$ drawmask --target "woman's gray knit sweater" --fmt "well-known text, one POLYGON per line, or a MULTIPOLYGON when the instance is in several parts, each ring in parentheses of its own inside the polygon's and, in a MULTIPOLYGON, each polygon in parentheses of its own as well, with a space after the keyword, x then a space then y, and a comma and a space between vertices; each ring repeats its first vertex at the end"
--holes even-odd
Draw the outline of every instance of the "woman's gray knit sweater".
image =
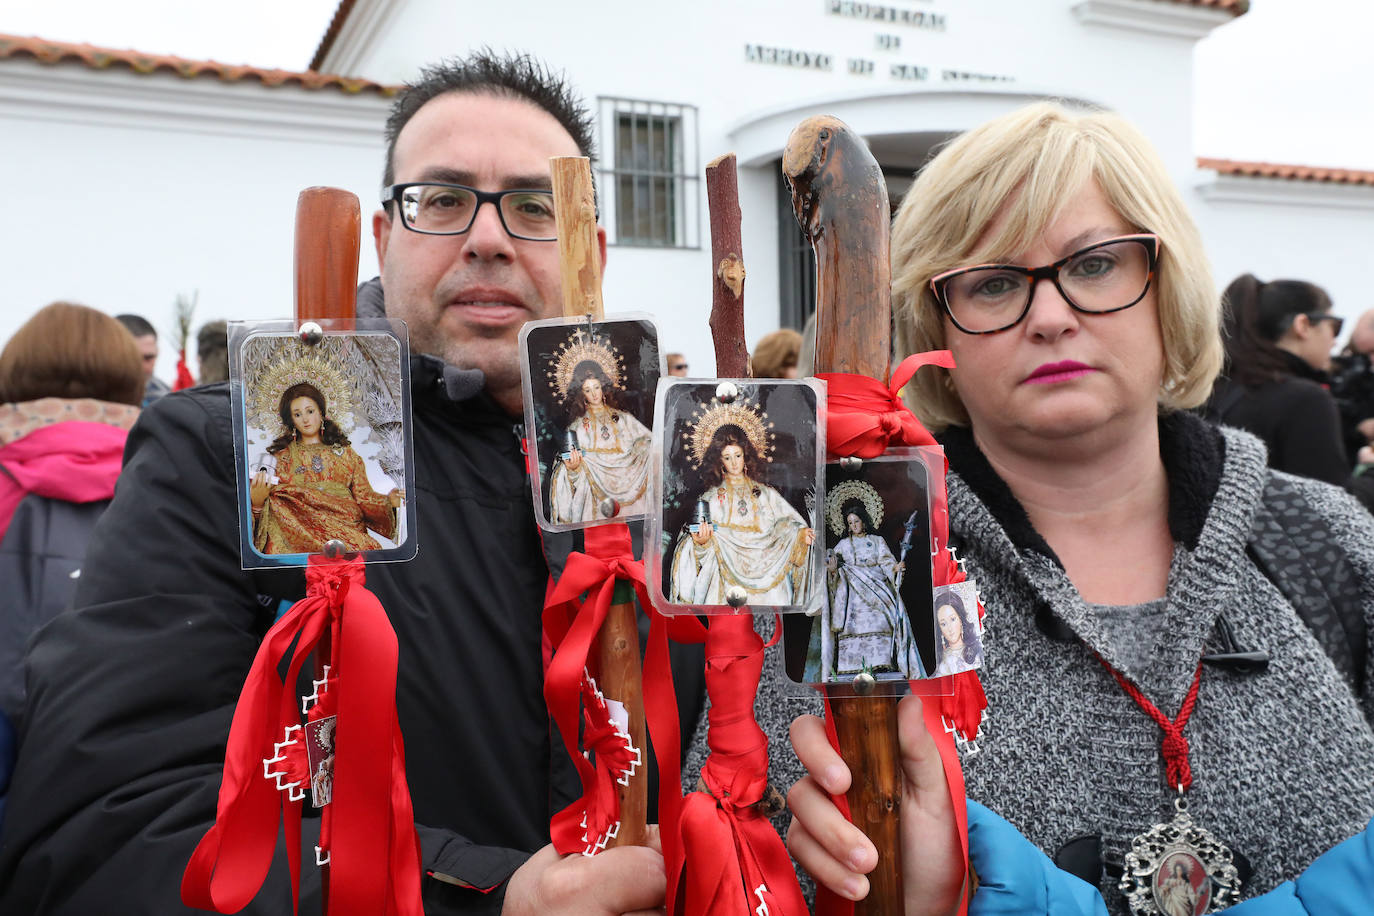
MULTIPOLYGON (((1204 667, 1196 708, 1184 732, 1191 748, 1190 814, 1254 866, 1243 898, 1259 894, 1298 874, 1320 853, 1364 828, 1374 813, 1374 731, 1351 687, 1286 599, 1245 553, 1254 519, 1270 475, 1259 440, 1231 429, 1220 434, 1193 417, 1176 415, 1161 421, 1161 448, 1170 482, 1170 522, 1177 545, 1167 589, 1163 635, 1145 669, 1126 668, 1105 628, 1068 579, 1058 561, 979 454, 962 461, 951 448, 951 466, 978 483, 979 496, 959 472, 948 475, 952 536, 962 548, 987 610, 983 678, 989 701, 978 752, 963 759, 969 797, 986 803, 1051 855, 1074 837, 1101 834, 1105 861, 1118 866, 1133 837, 1174 815, 1174 793, 1165 784, 1159 729, 1121 689, 1088 647, 1124 672, 1169 717, 1176 715, 1219 615, 1225 616, 1239 645, 1270 651, 1268 671, 1244 674, 1204 667), (1037 610, 1067 624, 1078 639, 1054 640, 1037 624, 1037 610)), ((1279 475, 1280 481, 1320 514, 1357 573, 1369 629, 1374 633, 1374 521, 1346 492, 1315 481, 1279 475)), ((770 738, 771 780, 784 790, 803 775, 787 741, 787 725, 798 713, 818 711, 815 698, 799 703, 773 648, 757 703, 758 719, 770 738)), ((691 783, 704 757, 704 713, 684 772, 691 783)), ((1113 878, 1102 881, 1111 911, 1127 911, 1113 878)))

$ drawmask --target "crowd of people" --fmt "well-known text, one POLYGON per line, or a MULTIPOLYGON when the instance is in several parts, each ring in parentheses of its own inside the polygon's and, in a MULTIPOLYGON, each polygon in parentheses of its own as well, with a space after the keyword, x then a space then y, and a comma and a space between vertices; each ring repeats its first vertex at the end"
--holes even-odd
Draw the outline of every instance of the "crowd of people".
MULTIPOLYGON (((907 399, 947 452, 949 528, 987 613, 985 631, 956 594, 941 599, 939 676, 978 665, 992 711, 977 753, 963 757, 973 865, 981 880, 971 912, 1126 912, 1118 883, 1132 839, 1173 816, 1179 801, 1231 850, 1247 912, 1357 912, 1374 873, 1374 695, 1374 519, 1347 490, 1363 497, 1362 467, 1374 463, 1374 320, 1361 319, 1332 376, 1331 354, 1342 323, 1316 284, 1242 276, 1219 296, 1196 225, 1150 143, 1121 117, 1039 102, 955 138, 921 170, 895 217, 891 248, 898 354, 948 348, 958 367, 918 372, 907 399), (1186 742, 1162 742, 1160 725, 1184 708, 1186 742), (1094 856, 1059 855, 1088 837, 1094 856)), ((0 910, 7 913, 184 912, 179 886, 190 853, 213 820, 237 691, 280 604, 305 593, 300 570, 241 568, 229 387, 221 382, 166 394, 150 383, 158 342, 151 326, 61 302, 40 311, 0 352, 1 753, 11 721, 19 742, 0 833, 0 910)), ((383 186, 477 191, 466 228, 432 234, 393 195, 370 220, 382 275, 359 291, 360 312, 406 320, 411 339, 415 514, 426 541, 413 561, 370 566, 366 583, 385 607, 400 645, 396 695, 428 913, 654 913, 666 906, 664 865, 657 847, 618 847, 595 856, 560 856, 550 843, 549 818, 578 794, 577 774, 552 733, 542 688, 546 660, 538 610, 574 539, 537 529, 517 424, 523 407, 516 338, 523 323, 562 313, 557 244, 510 233, 497 191, 543 189, 550 156, 594 155, 591 116, 565 81, 531 58, 483 53, 429 67, 396 98, 387 122, 383 186)), ((833 802, 854 777, 815 717, 797 712, 775 657, 757 703, 776 785, 791 786, 789 851, 815 882, 848 899, 863 898, 878 852, 833 802)), ((969 889, 945 775, 913 696, 900 706, 906 913, 949 913, 969 889)), ((859 504, 843 506, 849 587, 881 595, 855 612, 897 613, 895 558, 873 553, 869 581, 855 578, 872 524, 859 504)), ((317 390, 281 396, 282 452, 308 451, 328 441, 328 405, 317 390)), ((675 648, 673 671, 689 761, 704 753, 701 654, 675 648)), ((747 443, 723 436, 699 462, 714 486, 765 494, 747 443)), ((810 364, 795 330, 759 343, 754 374, 791 378, 810 364)), ((678 545, 682 592, 720 589, 692 552, 729 530, 703 523, 678 545)), ((283 849, 245 913, 288 913, 295 878, 283 849)), ((1197 911, 1178 868, 1162 870, 1159 912, 1197 911)), ((252 502, 266 539, 291 535, 266 493, 252 502)), ((308 864, 299 875, 302 909, 320 907, 320 871, 308 864)), ((578 379, 582 415, 602 406, 607 384, 578 379)), ((392 525, 402 493, 372 494, 377 525, 392 525)), ((222 326, 201 333, 202 365, 228 349, 222 326)), ((791 506, 775 509, 794 521, 789 551, 815 534, 791 506)), ((669 373, 688 372, 683 355, 668 355, 669 373)), ((320 821, 305 819, 306 849, 320 821)))

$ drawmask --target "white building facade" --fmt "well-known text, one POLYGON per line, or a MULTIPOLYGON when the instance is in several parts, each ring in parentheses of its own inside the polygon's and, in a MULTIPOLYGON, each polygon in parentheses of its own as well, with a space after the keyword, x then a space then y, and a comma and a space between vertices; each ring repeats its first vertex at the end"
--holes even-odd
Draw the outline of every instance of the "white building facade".
MULTIPOLYGON (((799 326, 810 307, 811 272, 782 189, 778 160, 792 126, 813 113, 835 114, 868 138, 896 200, 933 147, 956 133, 1035 99, 1055 98, 1116 108, 1154 141, 1203 229, 1219 289, 1240 272, 1311 279, 1331 291, 1338 312, 1352 316, 1369 307, 1360 263, 1347 255, 1374 244, 1374 174, 1293 173, 1220 162, 1202 169, 1192 136, 1193 53, 1196 42, 1243 12, 1244 0, 715 0, 682 5, 606 0, 578 7, 538 0, 489 5, 435 0, 343 0, 311 67, 389 85, 412 79, 419 65, 485 46, 528 51, 568 74, 596 115, 602 219, 612 243, 604 285, 607 310, 655 312, 665 349, 686 352, 695 374, 712 372, 708 317, 711 270, 703 169, 712 158, 736 152, 743 214, 748 343, 781 325, 799 326)), ((114 311, 168 312, 175 293, 200 289, 203 317, 268 317, 289 314, 291 230, 296 191, 311 184, 336 184, 361 196, 365 218, 377 204, 386 98, 381 92, 185 79, 165 69, 148 74, 0 56, 0 163, 20 179, 0 247, 14 263, 6 313, 27 312, 54 298, 73 298, 114 311)), ((376 272, 370 241, 365 238, 362 275, 376 272)), ((0 312, 0 337, 19 323, 0 312)))

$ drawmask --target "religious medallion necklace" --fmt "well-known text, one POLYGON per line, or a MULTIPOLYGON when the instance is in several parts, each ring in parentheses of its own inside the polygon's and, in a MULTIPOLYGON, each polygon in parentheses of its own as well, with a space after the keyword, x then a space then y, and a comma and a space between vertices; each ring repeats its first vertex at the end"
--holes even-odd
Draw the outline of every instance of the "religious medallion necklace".
POLYGON ((1167 784, 1177 790, 1175 817, 1167 823, 1156 824, 1133 840, 1131 851, 1125 854, 1125 871, 1118 885, 1135 916, 1197 916, 1227 907, 1238 899, 1240 881, 1231 851, 1214 834, 1192 821, 1184 794, 1192 784, 1188 742, 1182 733, 1197 702, 1202 670, 1201 659, 1177 717, 1171 721, 1136 687, 1099 655, 1098 658, 1122 688, 1163 731, 1162 752, 1165 761, 1167 784))

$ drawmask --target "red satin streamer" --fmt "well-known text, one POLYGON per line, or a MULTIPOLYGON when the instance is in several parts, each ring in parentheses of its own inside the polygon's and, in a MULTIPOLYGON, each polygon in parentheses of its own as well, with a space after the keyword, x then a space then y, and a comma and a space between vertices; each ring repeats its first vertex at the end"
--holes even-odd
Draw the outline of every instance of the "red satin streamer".
MULTIPOLYGON (((684 803, 680 827, 684 852, 685 916, 752 916, 761 911, 777 916, 805 916, 808 911, 788 853, 768 819, 754 807, 763 798, 768 778, 768 738, 755 722, 754 703, 764 659, 765 644, 755 631, 751 614, 713 617, 706 638, 706 687, 711 700, 707 737, 709 754, 701 775, 708 791, 689 793, 684 803)), ((773 642, 782 634, 780 621, 773 642)))
MULTIPOLYGON (((900 399, 899 392, 921 366, 956 367, 951 352, 943 350, 912 354, 896 368, 888 386, 866 376, 837 373, 817 375, 828 383, 826 418, 828 452, 841 456, 876 457, 891 447, 936 445, 936 441, 900 399)), ((970 671, 933 681, 919 680, 910 682, 911 692, 922 697, 924 722, 939 750, 958 827, 965 867, 968 861, 965 786, 952 732, 956 731, 970 741, 977 733, 987 698, 975 671, 970 671)), ((934 539, 933 584, 937 586, 958 583, 966 578, 948 550, 948 506, 944 486, 933 488, 932 533, 934 539)), ((853 903, 817 886, 817 916, 853 916, 853 903)), ((826 698, 826 730, 832 746, 839 748, 826 698)), ((848 819, 850 811, 844 795, 831 798, 848 819)), ((967 894, 960 903, 959 913, 967 913, 967 894)))
MULTIPOLYGON (((307 570, 308 596, 295 604, 266 634, 245 683, 231 725, 215 823, 195 849, 182 880, 182 900, 188 906, 220 913, 238 912, 256 896, 271 865, 283 818, 295 913, 298 903, 301 801, 293 801, 264 775, 264 760, 276 756, 274 745, 283 740, 287 726, 301 724, 295 685, 303 663, 329 627, 336 655, 323 704, 337 694, 333 801, 323 810, 320 844, 332 857, 328 916, 422 916, 419 851, 405 774, 402 740, 395 710, 396 637, 378 600, 364 587, 365 571, 361 560, 330 560, 312 556, 307 570), (278 674, 283 659, 289 659, 285 679, 278 674)), ((287 748, 286 771, 300 776, 304 768, 299 753, 287 748)))
MULTIPOLYGON (((581 821, 597 788, 595 770, 576 747, 577 704, 581 681, 593 637, 607 613, 617 577, 631 582, 639 598, 641 608, 652 616, 643 669, 643 693, 646 721, 659 765, 659 811, 660 835, 668 882, 667 897, 670 907, 677 897, 683 856, 678 827, 682 807, 679 718, 670 667, 668 639, 691 644, 705 641, 707 631, 694 616, 665 617, 652 608, 645 589, 643 564, 633 559, 628 529, 625 525, 603 525, 584 531, 586 554, 571 554, 562 578, 550 588, 543 617, 545 636, 554 652, 546 673, 545 694, 552 717, 558 724, 566 746, 583 779, 584 797, 553 817, 550 834, 556 849, 566 854, 585 850, 581 821), (577 597, 585 591, 589 596, 586 602, 577 597)), ((613 792, 607 801, 618 818, 618 799, 613 792)))

